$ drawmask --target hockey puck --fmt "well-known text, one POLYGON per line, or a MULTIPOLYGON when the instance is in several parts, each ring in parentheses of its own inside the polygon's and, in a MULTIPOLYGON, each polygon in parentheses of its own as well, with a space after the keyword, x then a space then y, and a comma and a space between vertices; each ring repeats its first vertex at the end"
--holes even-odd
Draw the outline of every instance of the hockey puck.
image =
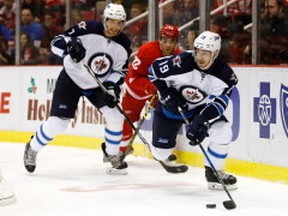
POLYGON ((216 208, 216 204, 206 204, 206 208, 207 208, 211 209, 216 208))

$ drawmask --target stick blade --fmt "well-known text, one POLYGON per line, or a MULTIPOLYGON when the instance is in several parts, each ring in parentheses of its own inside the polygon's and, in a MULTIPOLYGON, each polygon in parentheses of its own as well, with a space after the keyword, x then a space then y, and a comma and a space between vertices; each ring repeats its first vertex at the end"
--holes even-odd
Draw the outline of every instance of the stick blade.
POLYGON ((228 210, 231 210, 236 208, 236 205, 234 201, 232 200, 227 200, 229 201, 224 201, 223 203, 224 207, 228 210))

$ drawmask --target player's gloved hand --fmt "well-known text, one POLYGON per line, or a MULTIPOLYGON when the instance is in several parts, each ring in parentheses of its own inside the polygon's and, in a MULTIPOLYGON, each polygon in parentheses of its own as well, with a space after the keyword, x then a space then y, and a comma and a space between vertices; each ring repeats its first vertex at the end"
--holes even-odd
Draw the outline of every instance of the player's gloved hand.
POLYGON ((184 98, 177 90, 173 88, 170 88, 165 91, 161 93, 161 101, 167 109, 174 113, 179 113, 178 108, 179 107, 185 112, 188 108, 188 106, 185 99, 184 98))
POLYGON ((80 62, 85 56, 86 54, 86 50, 83 46, 81 40, 77 38, 76 40, 75 38, 73 39, 67 43, 67 53, 70 54, 72 60, 76 63, 80 62))
POLYGON ((104 99, 106 103, 107 106, 111 108, 114 108, 119 102, 121 89, 120 88, 116 83, 109 81, 105 81, 107 82, 103 82, 103 84, 107 90, 107 94, 106 94, 104 99))
POLYGON ((209 137, 208 131, 210 127, 209 124, 208 120, 205 118, 200 116, 196 116, 193 120, 191 124, 189 125, 186 133, 186 137, 190 140, 189 144, 193 146, 200 144, 208 135, 209 137))

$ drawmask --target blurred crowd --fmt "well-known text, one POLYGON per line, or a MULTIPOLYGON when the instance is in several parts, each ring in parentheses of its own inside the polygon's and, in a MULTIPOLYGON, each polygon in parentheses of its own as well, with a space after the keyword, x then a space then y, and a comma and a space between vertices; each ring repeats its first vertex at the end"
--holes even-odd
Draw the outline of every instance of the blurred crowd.
MULTIPOLYGON (((62 59, 52 54, 50 50, 50 42, 54 36, 60 33, 69 27, 66 25, 65 0, 22 0, 21 7, 20 48, 21 57, 20 64, 25 65, 56 65, 61 64, 62 59)), ((237 2, 210 16, 210 30, 219 33, 222 38, 222 49, 221 54, 229 63, 242 64, 251 64, 252 46, 251 24, 252 22, 252 0, 238 0, 237 2)), ((259 28, 260 38, 259 44, 260 50, 259 54, 260 64, 279 65, 288 64, 288 0, 260 0, 261 4, 260 24, 259 28)), ((160 24, 173 24, 180 27, 193 20, 194 22, 187 28, 181 31, 181 36, 179 41, 182 49, 193 49, 193 39, 199 35, 199 4, 200 0, 176 0, 162 7, 159 12, 162 18, 160 24)), ((15 64, 15 24, 16 4, 15 0, 0 0, 0 65, 11 65, 15 64)), ((107 1, 95 0, 72 0, 71 20, 70 25, 74 25, 83 20, 101 19, 102 13, 107 1)), ((134 22, 125 28, 125 33, 127 33, 131 40, 133 45, 133 51, 137 51, 138 47, 148 41, 148 20, 147 16, 134 22)), ((148 10, 148 0, 122 0, 121 2, 124 6, 127 12, 128 20, 135 18, 148 10)), ((211 12, 223 5, 227 0, 211 0, 211 12)), ((161 4, 167 0, 160 0, 161 4)))

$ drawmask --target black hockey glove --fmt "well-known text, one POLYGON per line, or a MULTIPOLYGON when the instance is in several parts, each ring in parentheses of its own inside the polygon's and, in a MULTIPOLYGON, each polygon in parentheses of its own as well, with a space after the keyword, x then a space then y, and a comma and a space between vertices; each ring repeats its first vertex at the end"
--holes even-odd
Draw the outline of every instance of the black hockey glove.
POLYGON ((72 60, 76 63, 80 62, 85 56, 86 54, 86 50, 83 46, 81 41, 79 40, 81 39, 75 39, 75 38, 73 39, 67 43, 67 53, 70 54, 72 60))
POLYGON ((108 107, 113 108, 119 103, 121 89, 120 88, 116 83, 109 81, 105 82, 103 82, 103 84, 107 90, 107 92, 104 99, 105 102, 108 107))
POLYGON ((196 116, 193 120, 191 124, 189 125, 186 133, 186 137, 190 140, 189 144, 193 146, 200 144, 208 135, 209 137, 208 132, 209 128, 210 128, 208 120, 200 116, 196 116))
POLYGON ((184 112, 187 110, 188 106, 186 103, 186 101, 182 95, 175 89, 173 88, 169 88, 161 93, 161 101, 168 110, 174 113, 179 113, 178 108, 179 106, 184 112))

